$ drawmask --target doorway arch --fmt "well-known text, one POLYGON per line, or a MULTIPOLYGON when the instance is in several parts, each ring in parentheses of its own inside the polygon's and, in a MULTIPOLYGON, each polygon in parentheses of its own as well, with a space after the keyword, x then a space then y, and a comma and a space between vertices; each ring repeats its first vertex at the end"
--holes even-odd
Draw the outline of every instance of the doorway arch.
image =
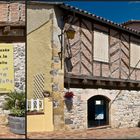
POLYGON ((97 96, 94 96, 88 99, 87 108, 88 109, 87 114, 88 128, 100 126, 107 125, 109 125, 109 105, 110 99, 104 96, 100 95, 95 95, 97 96))

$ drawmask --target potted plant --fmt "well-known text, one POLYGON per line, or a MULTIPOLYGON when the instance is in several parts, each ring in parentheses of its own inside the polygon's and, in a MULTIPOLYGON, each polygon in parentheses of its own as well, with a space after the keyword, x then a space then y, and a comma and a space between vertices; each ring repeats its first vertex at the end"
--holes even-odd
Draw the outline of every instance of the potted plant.
POLYGON ((65 100, 65 104, 67 108, 68 112, 69 111, 72 109, 73 103, 73 99, 72 101, 74 94, 74 93, 69 91, 67 92, 66 92, 64 96, 65 100))
POLYGON ((17 93, 19 92, 13 91, 15 92, 8 93, 8 94, 5 100, 6 100, 5 104, 4 105, 4 109, 6 110, 10 110, 10 114, 8 116, 8 122, 10 129, 11 132, 18 134, 25 134, 25 110, 26 106, 25 97, 25 93, 23 92, 17 93))
POLYGON ((64 97, 67 99, 72 99, 74 95, 73 92, 69 92, 69 91, 65 93, 64 97))

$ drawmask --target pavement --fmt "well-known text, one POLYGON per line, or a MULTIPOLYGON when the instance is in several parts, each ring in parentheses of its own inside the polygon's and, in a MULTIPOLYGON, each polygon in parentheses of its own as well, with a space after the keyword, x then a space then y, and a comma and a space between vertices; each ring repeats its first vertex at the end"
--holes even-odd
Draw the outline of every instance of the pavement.
MULTIPOLYGON (((136 127, 134 128, 119 128, 111 129, 113 128, 96 129, 79 130, 69 131, 64 131, 46 132, 36 132, 28 133, 27 136, 28 139, 140 139, 140 128, 136 127)), ((8 126, 4 125, 0 125, 0 139, 25 139, 25 135, 18 135, 11 132, 10 131, 8 126)))
POLYGON ((25 139, 25 135, 18 135, 11 132, 10 131, 8 125, 0 125, 0 139, 25 139))
POLYGON ((27 134, 27 138, 30 139, 140 139, 140 128, 136 127, 134 128, 119 128, 111 129, 113 128, 99 129, 91 129, 83 130, 67 131, 63 131, 47 132, 31 132, 27 134))

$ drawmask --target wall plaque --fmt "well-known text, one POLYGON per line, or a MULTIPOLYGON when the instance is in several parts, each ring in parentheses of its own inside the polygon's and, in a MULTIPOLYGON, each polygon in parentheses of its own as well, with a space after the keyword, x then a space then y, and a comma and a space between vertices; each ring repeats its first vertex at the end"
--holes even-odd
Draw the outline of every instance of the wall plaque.
POLYGON ((0 47, 0 93, 7 93, 14 90, 14 65, 13 58, 14 60, 13 56, 14 58, 13 53, 13 45, 11 44, 2 44, 1 42, 0 47))

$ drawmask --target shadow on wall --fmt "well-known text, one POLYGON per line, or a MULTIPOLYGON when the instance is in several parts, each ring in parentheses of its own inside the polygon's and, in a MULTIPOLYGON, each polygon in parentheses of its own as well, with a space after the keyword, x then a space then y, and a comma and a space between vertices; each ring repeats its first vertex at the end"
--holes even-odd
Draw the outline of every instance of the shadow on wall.
POLYGON ((140 121, 139 119, 138 126, 140 129, 140 121))

